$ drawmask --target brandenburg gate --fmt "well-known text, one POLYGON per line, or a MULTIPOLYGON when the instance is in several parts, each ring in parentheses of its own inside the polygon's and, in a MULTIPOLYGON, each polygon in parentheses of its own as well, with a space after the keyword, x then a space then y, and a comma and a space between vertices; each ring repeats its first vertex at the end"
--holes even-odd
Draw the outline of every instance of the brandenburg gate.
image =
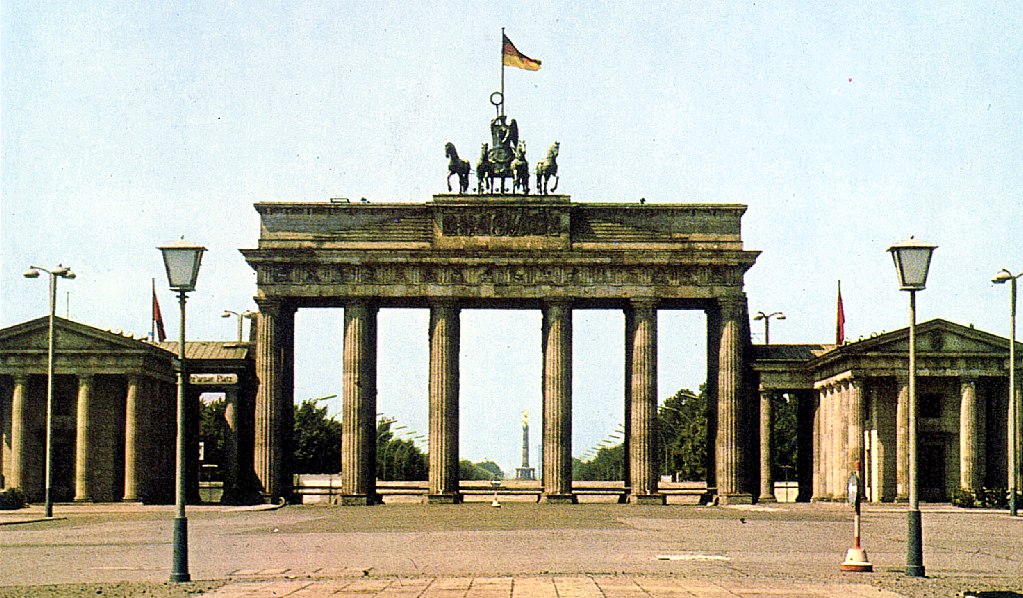
POLYGON ((542 311, 543 398, 542 499, 546 502, 576 502, 572 492, 572 313, 574 309, 611 309, 624 311, 626 483, 629 502, 664 502, 658 491, 657 444, 657 316, 660 309, 704 310, 707 320, 710 478, 720 502, 750 502, 755 484, 748 433, 758 420, 746 379, 749 332, 743 277, 760 252, 743 250, 740 222, 746 206, 725 204, 573 203, 567 195, 494 195, 442 194, 425 203, 350 203, 346 201, 255 204, 262 221, 258 248, 241 251, 257 275, 259 313, 256 364, 259 383, 255 415, 255 468, 266 495, 285 498, 291 491, 290 440, 293 414, 294 314, 298 308, 343 307, 342 504, 372 504, 378 501, 375 472, 377 313, 383 307, 429 308, 429 459, 428 502, 459 502, 459 370, 460 310, 465 309, 537 309, 542 311))

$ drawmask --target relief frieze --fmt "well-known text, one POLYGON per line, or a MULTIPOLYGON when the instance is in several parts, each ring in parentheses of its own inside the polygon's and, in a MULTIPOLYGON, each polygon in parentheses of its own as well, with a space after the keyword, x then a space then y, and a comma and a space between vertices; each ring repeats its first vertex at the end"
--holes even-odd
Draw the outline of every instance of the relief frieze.
POLYGON ((671 286, 675 287, 726 286, 742 285, 742 271, 738 268, 712 265, 692 266, 645 266, 639 265, 617 266, 477 265, 408 264, 358 265, 285 264, 266 264, 259 269, 259 284, 264 285, 307 285, 320 286, 359 285, 422 285, 457 286, 468 285, 531 286, 535 285, 576 287, 599 286, 671 286))

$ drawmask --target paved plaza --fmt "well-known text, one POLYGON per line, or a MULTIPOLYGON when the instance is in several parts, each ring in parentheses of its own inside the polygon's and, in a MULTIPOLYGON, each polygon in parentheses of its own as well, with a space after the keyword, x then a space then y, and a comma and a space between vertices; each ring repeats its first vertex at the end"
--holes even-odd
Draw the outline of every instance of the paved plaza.
POLYGON ((188 513, 191 584, 168 584, 173 508, 130 505, 56 505, 56 520, 44 520, 41 507, 0 514, 0 596, 121 595, 173 596, 191 592, 220 597, 249 596, 565 597, 702 596, 957 596, 969 591, 1002 592, 986 596, 1023 596, 1023 518, 1010 518, 1006 512, 924 506, 924 555, 928 578, 912 579, 904 577, 906 513, 899 505, 865 508, 862 541, 874 568, 874 573, 840 573, 839 566, 852 542, 851 508, 841 504, 784 504, 748 507, 652 506, 604 504, 555 505, 505 501, 500 509, 482 502, 459 505, 398 504, 369 507, 290 506, 281 508, 190 507, 188 513))

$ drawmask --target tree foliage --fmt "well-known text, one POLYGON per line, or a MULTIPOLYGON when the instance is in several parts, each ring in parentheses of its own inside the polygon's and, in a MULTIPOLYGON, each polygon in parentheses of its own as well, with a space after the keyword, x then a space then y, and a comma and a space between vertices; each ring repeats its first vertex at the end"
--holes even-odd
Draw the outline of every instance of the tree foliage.
POLYGON ((595 456, 586 462, 578 459, 573 459, 573 479, 578 480, 611 481, 621 481, 624 477, 624 447, 622 444, 600 448, 595 456))
POLYGON ((326 405, 318 406, 318 399, 306 399, 296 408, 294 416, 294 442, 293 463, 294 473, 336 473, 340 471, 340 460, 342 425, 328 414, 326 405))
POLYGON ((661 458, 662 475, 676 475, 681 480, 705 480, 707 473, 706 465, 707 457, 707 404, 705 387, 701 385, 700 393, 696 394, 687 389, 681 389, 663 403, 658 412, 660 437, 659 454, 661 458))
POLYGON ((377 477, 381 480, 395 481, 424 480, 428 478, 428 458, 411 440, 396 438, 391 428, 394 421, 383 419, 378 422, 377 431, 377 477))
POLYGON ((772 436, 772 473, 775 481, 794 480, 797 455, 797 410, 798 402, 795 397, 787 393, 775 393, 772 397, 772 417, 773 421, 772 436))
POLYGON ((225 414, 226 410, 226 402, 223 398, 208 402, 199 400, 199 442, 203 443, 203 463, 223 466, 225 457, 225 446, 228 430, 225 414))

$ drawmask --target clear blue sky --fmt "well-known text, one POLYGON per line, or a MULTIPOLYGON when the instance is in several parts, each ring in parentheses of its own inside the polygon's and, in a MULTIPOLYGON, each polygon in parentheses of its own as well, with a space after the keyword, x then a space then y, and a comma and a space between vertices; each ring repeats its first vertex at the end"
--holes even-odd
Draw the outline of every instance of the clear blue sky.
MULTIPOLYGON (((99 327, 148 332, 150 280, 156 277, 171 335, 176 335, 175 310, 155 247, 183 235, 210 248, 189 310, 189 339, 231 339, 236 327, 220 311, 254 309, 255 277, 236 249, 257 244, 256 201, 322 201, 334 196, 420 203, 445 190, 445 141, 474 159, 493 111, 487 97, 499 87, 501 26, 524 54, 544 61, 540 72, 506 71, 507 113, 517 119, 534 163, 554 140, 560 141, 561 188, 576 201, 720 202, 749 204, 743 227, 746 247, 764 252, 745 280, 751 312, 783 310, 789 319, 771 326, 775 344, 833 340, 836 281, 841 278, 849 339, 907 325, 908 298, 897 290, 887 246, 912 234, 938 245, 927 290, 919 296, 919 320, 942 317, 1008 337, 1008 290, 989 281, 1000 268, 1023 271, 1022 9, 1012 2, 925 2, 801 3, 526 3, 32 2, 11 0, 1 3, 0 327, 40 316, 47 310, 45 282, 21 277, 28 265, 70 264, 79 278, 60 285, 60 313, 99 327)), ((518 464, 521 411, 532 413, 534 457, 540 436, 540 317, 536 312, 464 312, 462 348, 462 457, 494 459, 507 470, 518 464)), ((621 423, 622 319, 619 313, 583 312, 575 315, 575 454, 581 454, 621 423)), ((426 433, 427 312, 387 311, 381 313, 379 410, 426 433)), ((296 399, 340 393, 340 310, 302 310, 297 319, 296 399)), ((700 312, 661 312, 660 396, 704 379, 704 320, 700 312)))

